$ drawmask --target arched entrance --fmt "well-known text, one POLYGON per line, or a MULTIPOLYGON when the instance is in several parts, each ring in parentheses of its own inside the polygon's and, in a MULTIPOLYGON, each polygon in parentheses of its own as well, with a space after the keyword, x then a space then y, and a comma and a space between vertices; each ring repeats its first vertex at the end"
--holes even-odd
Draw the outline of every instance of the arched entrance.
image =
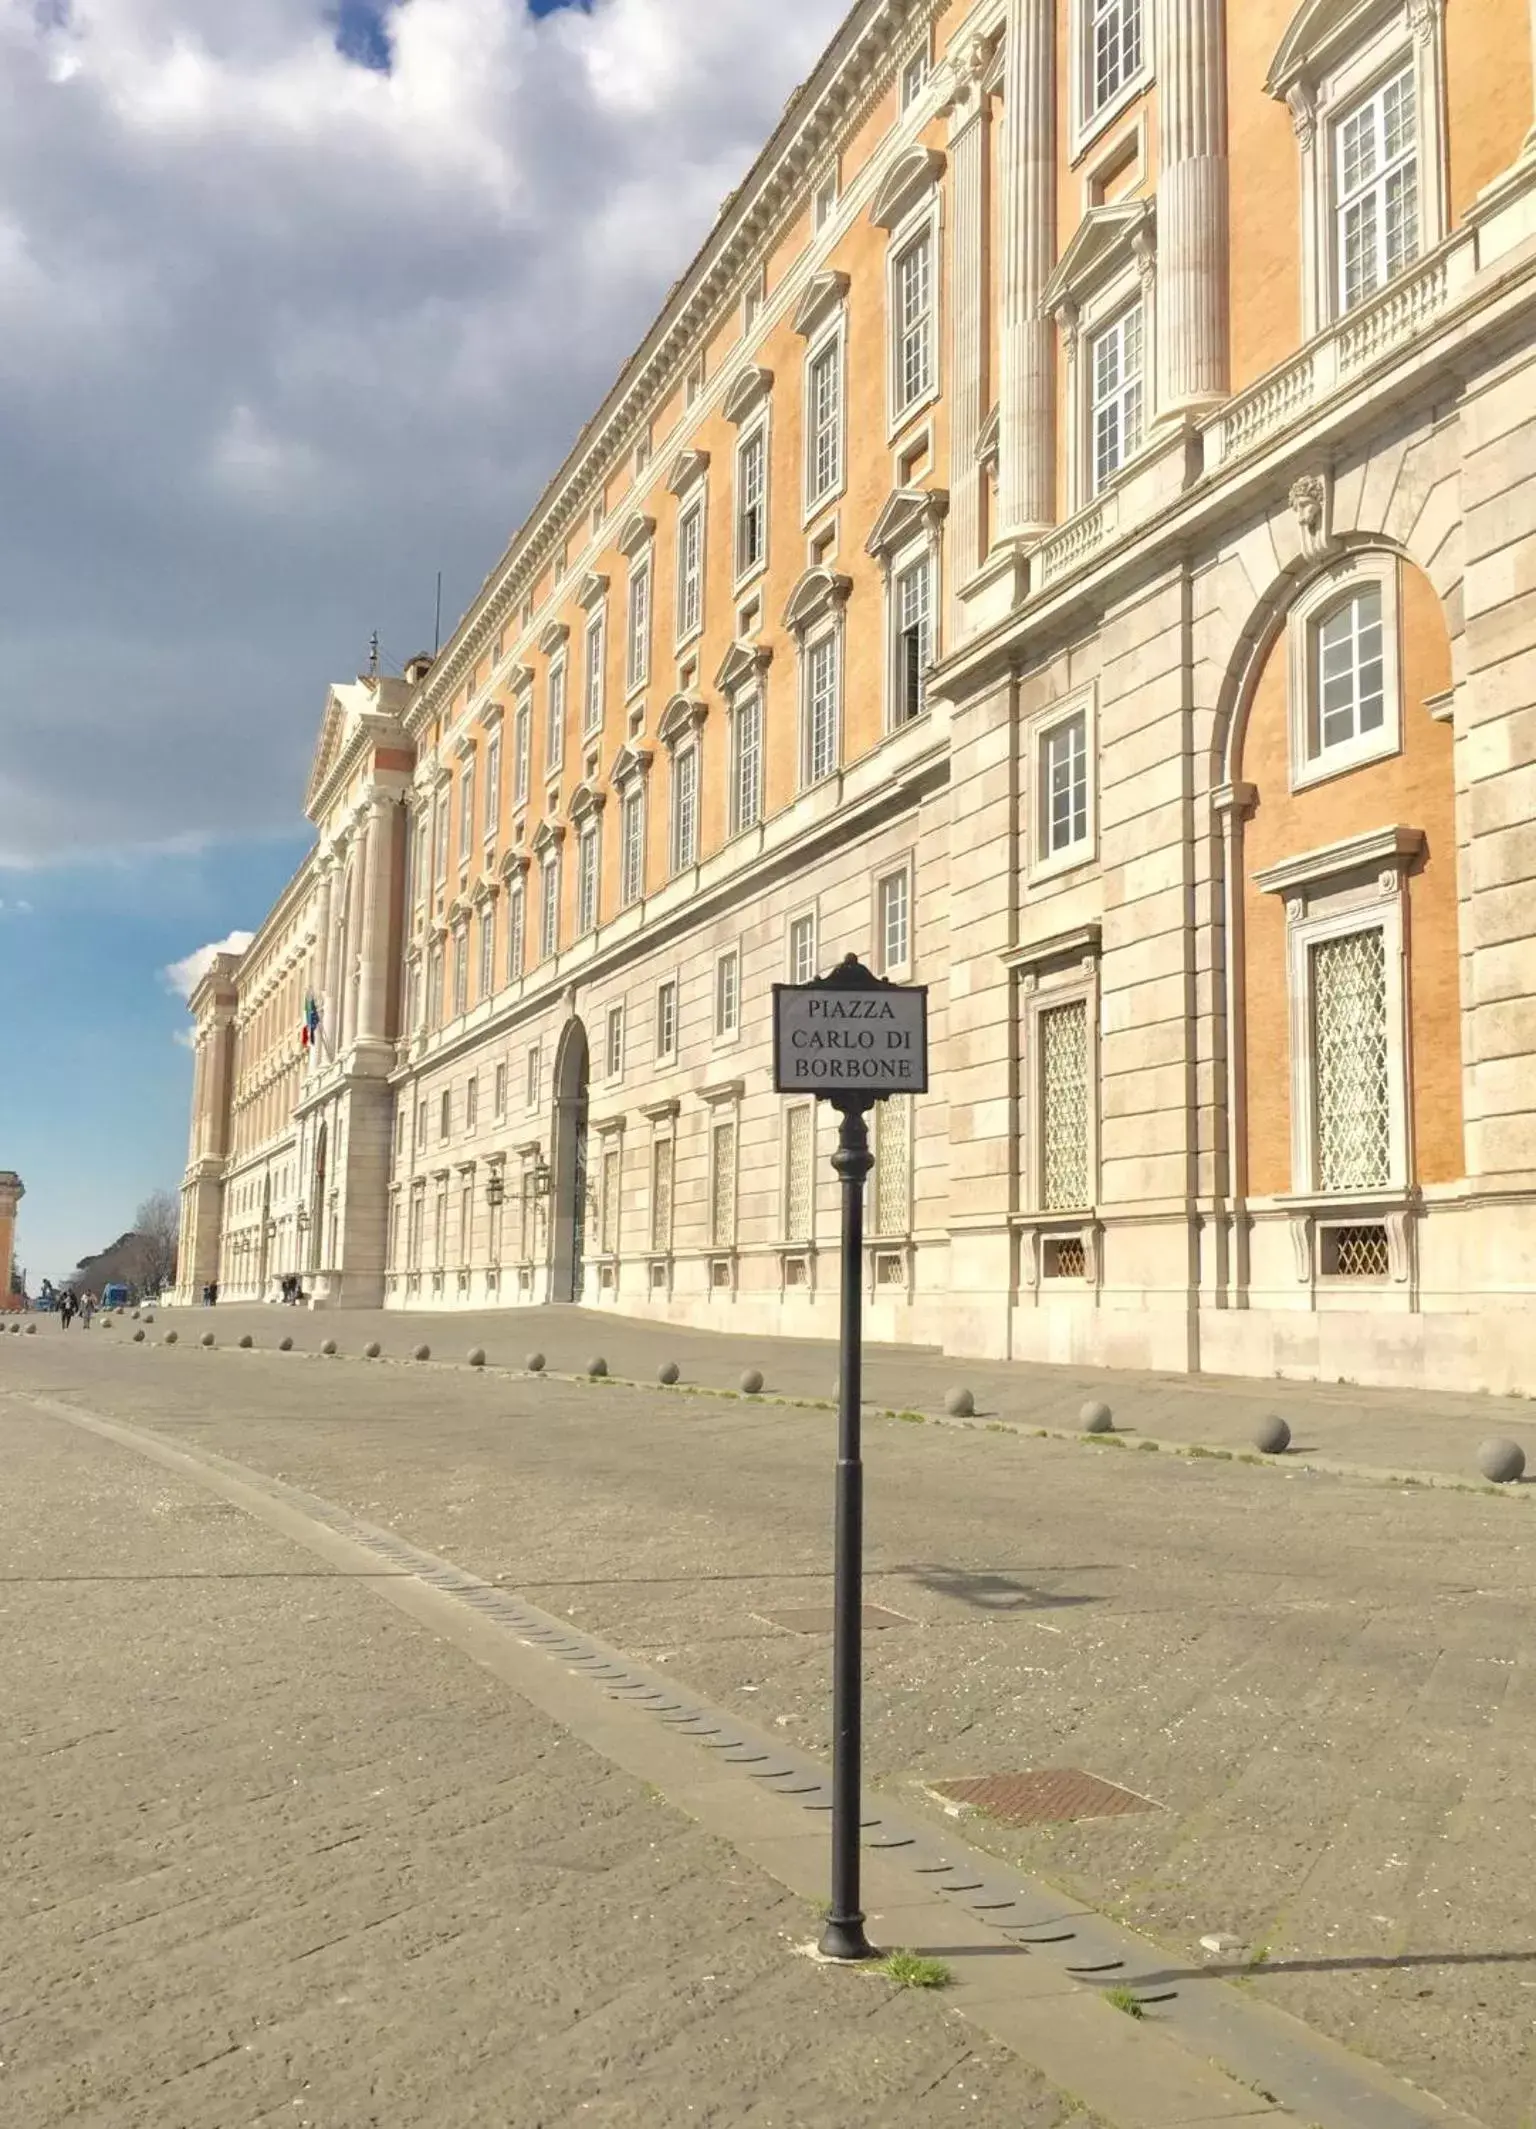
POLYGON ((552 1180, 553 1221, 550 1298, 555 1302, 573 1302, 582 1299, 587 1194, 587 1143, 589 1071, 589 1046, 583 1021, 573 1016, 562 1033, 555 1063, 552 1180))
POLYGON ((319 1271, 323 1262, 323 1239, 327 1177, 327 1125, 322 1123, 317 1134, 310 1213, 310 1242, 309 1255, 311 1271, 319 1271))

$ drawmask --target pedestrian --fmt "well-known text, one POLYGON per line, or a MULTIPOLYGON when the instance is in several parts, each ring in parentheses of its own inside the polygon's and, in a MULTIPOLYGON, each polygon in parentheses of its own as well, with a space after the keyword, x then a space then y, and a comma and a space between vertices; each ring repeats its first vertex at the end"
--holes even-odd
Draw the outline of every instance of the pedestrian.
POLYGON ((214 1281, 210 1285, 209 1291, 210 1305, 216 1305, 218 1298, 218 1282, 214 1281))
POLYGON ((60 1299, 59 1312, 62 1329, 67 1330, 71 1325, 77 1305, 76 1297, 72 1289, 66 1289, 60 1299))
POLYGON ((83 1328, 89 1329, 97 1305, 95 1296, 88 1290, 81 1300, 81 1316, 83 1328))

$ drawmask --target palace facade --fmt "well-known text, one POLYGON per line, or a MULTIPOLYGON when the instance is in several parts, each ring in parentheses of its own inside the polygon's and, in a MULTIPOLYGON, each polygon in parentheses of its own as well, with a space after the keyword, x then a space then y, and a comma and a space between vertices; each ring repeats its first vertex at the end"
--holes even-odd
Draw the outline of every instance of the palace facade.
POLYGON ((830 1334, 837 1304, 832 1119, 771 1091, 770 984, 824 971, 847 952, 931 990, 932 1094, 878 1109, 865 1267, 872 1335, 993 1357, 1536 1392, 1536 140, 1529 0, 860 0, 439 658, 331 690, 307 799, 316 847, 244 955, 219 959, 193 999, 197 1064, 181 1290, 270 1299, 293 1271, 318 1305, 445 1309, 562 1301, 754 1332, 830 1334))

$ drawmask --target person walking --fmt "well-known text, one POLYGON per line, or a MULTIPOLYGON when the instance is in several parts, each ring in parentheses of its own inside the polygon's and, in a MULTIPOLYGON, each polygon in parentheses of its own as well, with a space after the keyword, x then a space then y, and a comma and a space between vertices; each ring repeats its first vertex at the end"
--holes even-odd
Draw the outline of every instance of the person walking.
POLYGON ((95 1296, 88 1290, 81 1300, 81 1314, 82 1328, 89 1329, 97 1306, 95 1296))
POLYGON ((72 1289, 67 1289, 60 1298, 59 1309, 61 1328, 67 1331, 71 1325, 77 1305, 75 1295, 72 1289))

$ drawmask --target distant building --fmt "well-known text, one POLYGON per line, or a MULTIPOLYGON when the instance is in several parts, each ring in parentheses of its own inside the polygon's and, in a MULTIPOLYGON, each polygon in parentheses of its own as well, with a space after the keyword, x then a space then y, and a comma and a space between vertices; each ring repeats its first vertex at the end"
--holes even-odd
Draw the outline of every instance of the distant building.
POLYGON ((1536 1260, 1536 830, 1536 145, 1526 0, 955 0, 860 0, 439 659, 332 691, 308 800, 318 845, 243 958, 220 960, 193 1001, 199 1047, 182 1287, 270 1297, 293 1270, 319 1302, 445 1309, 559 1300, 765 1332, 834 1330, 831 1122, 770 1092, 768 986, 859 951, 884 973, 931 986, 934 1093, 879 1111, 866 1269, 873 1335, 995 1356, 1501 1390, 1536 1388, 1528 1319, 1536 1260))
POLYGON ((16 1260, 16 1229, 19 1204, 25 1193, 25 1187, 16 1171, 0 1171, 0 1311, 10 1312, 25 1308, 25 1295, 18 1278, 13 1275, 13 1267, 19 1271, 16 1260))

